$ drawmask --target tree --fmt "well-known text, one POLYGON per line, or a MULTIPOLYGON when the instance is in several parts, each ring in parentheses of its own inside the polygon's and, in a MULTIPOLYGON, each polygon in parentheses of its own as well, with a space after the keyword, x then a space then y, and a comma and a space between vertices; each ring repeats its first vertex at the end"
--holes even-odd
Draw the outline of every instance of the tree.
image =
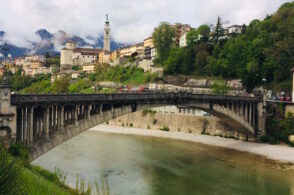
POLYGON ((54 82, 52 86, 52 93, 67 93, 69 92, 70 78, 71 77, 62 77, 64 78, 56 79, 54 82))
POLYGON ((186 36, 187 46, 190 47, 194 47, 196 44, 198 40, 198 35, 199 35, 197 31, 194 29, 193 29, 189 31, 186 36))
POLYGON ((162 64, 163 64, 165 60, 169 57, 170 51, 173 45, 173 43, 175 36, 175 30, 169 23, 163 22, 156 28, 155 29, 152 35, 154 45, 156 49, 158 57, 158 61, 162 64))
POLYGON ((181 70, 181 65, 183 62, 183 48, 172 48, 170 52, 170 56, 168 58, 165 62, 164 67, 165 65, 165 70, 164 68, 165 73, 172 74, 178 74, 182 73, 181 70))
POLYGON ((46 58, 51 58, 50 52, 46 52, 46 58))
POLYGON ((225 29, 223 27, 222 22, 220 17, 218 15, 217 23, 214 31, 213 38, 215 41, 216 42, 218 43, 224 38, 225 34, 225 29))
POLYGON ((208 25, 202 25, 200 26, 199 26, 197 30, 198 34, 202 35, 204 37, 209 37, 210 35, 210 31, 211 33, 210 28, 208 25))

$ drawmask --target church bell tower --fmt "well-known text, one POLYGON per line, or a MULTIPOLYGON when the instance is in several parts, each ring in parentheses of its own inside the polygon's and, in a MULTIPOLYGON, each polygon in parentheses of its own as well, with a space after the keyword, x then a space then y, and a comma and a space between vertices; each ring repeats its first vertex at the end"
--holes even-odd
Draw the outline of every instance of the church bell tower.
POLYGON ((111 41, 110 32, 110 26, 108 18, 108 15, 106 15, 106 18, 104 32, 104 49, 105 51, 109 51, 110 53, 110 45, 111 41))

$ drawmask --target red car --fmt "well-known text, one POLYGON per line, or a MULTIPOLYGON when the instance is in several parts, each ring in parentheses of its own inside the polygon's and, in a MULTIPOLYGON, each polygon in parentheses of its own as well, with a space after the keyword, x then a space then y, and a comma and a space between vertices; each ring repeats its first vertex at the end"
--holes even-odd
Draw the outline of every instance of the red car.
POLYGON ((291 98, 292 100, 291 96, 287 96, 285 99, 285 101, 290 102, 291 102, 291 98))

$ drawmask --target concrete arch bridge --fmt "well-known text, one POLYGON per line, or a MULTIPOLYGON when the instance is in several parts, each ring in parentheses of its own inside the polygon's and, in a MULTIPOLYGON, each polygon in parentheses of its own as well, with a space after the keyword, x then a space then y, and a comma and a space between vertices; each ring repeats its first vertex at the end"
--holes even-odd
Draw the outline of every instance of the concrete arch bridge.
POLYGON ((80 133, 104 122, 129 113, 139 111, 144 109, 169 105, 184 106, 199 109, 212 114, 222 119, 231 126, 243 134, 252 137, 257 137, 263 135, 265 131, 265 107, 262 99, 255 97, 247 97, 227 96, 205 95, 194 94, 182 92, 176 93, 168 93, 108 94, 95 94, 91 95, 75 94, 47 95, 24 95, 5 93, 5 87, 1 96, 6 97, 8 100, 1 105, 1 113, 5 110, 3 117, 3 124, 0 123, 0 128, 9 126, 11 130, 11 136, 18 141, 30 149, 33 160, 63 142, 80 133), (5 112, 7 120, 4 119, 5 112))

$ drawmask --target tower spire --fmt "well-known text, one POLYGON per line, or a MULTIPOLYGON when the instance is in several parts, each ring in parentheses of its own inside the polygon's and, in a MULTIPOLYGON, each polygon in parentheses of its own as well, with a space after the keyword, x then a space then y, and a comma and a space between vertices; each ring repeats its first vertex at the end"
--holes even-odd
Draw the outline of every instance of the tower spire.
POLYGON ((109 19, 108 14, 106 14, 106 18, 104 32, 104 49, 105 51, 109 51, 110 53, 110 44, 111 40, 110 31, 109 19))

